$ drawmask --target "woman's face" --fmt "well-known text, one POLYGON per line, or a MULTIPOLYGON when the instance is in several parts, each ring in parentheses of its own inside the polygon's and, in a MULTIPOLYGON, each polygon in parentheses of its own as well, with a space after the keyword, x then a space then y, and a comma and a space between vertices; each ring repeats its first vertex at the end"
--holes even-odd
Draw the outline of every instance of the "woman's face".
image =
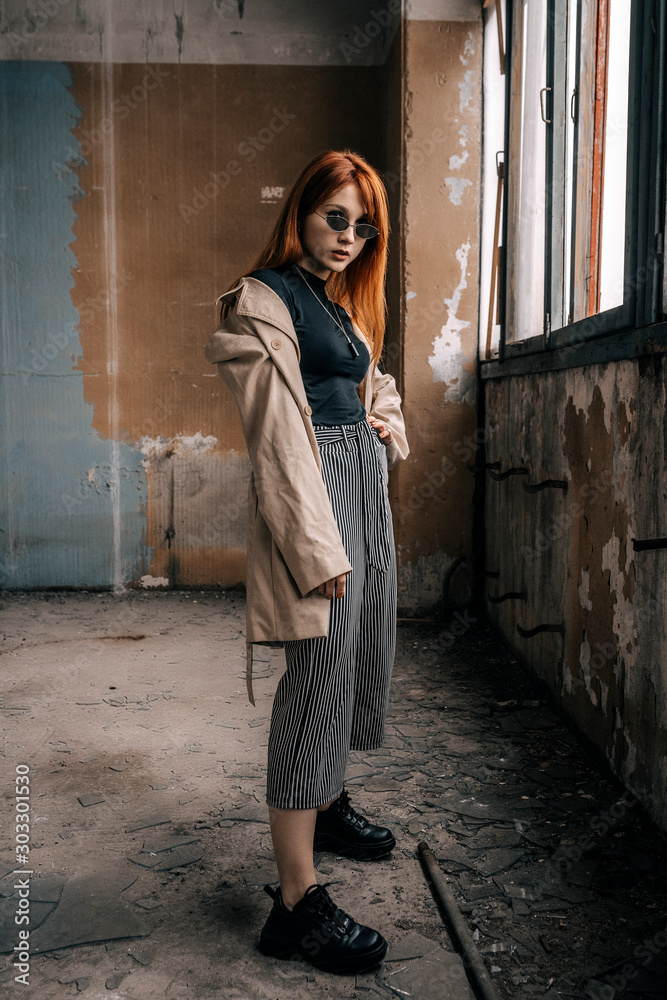
POLYGON ((350 225, 367 221, 366 210, 361 197, 361 192, 355 181, 333 192, 329 198, 318 205, 304 218, 301 239, 304 254, 298 264, 325 280, 331 271, 342 272, 361 252, 366 241, 356 235, 356 231, 349 226, 342 232, 333 231, 326 222, 326 217, 334 215, 345 218, 350 225))

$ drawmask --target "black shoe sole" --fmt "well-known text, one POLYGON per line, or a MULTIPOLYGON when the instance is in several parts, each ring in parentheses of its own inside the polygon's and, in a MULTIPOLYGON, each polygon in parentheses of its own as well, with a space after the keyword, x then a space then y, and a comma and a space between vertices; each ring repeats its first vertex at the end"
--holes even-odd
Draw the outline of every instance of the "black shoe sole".
POLYGON ((330 853, 339 856, 361 861, 368 860, 376 860, 388 856, 396 845, 395 838, 382 844, 365 847, 360 845, 347 844, 328 835, 316 833, 314 840, 314 852, 323 853, 330 853))
POLYGON ((323 958, 300 951, 293 944, 276 942, 267 942, 260 937, 259 948, 262 955, 284 960, 304 960, 321 971, 344 975, 360 974, 377 966, 385 957, 387 950, 387 942, 383 939, 376 949, 372 952, 361 955, 333 958, 323 958))

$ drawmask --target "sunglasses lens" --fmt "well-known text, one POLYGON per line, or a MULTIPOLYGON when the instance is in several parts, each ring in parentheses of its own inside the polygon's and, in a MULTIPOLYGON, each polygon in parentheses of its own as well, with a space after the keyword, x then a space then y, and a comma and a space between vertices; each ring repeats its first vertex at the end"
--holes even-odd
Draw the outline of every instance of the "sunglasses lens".
MULTIPOLYGON (((326 216, 326 221, 329 227, 334 231, 339 233, 345 231, 350 227, 350 223, 342 216, 326 216)), ((354 228, 358 237, 365 239, 375 237, 379 235, 379 230, 375 227, 369 224, 357 224, 354 228)))
POLYGON ((326 221, 331 229, 337 232, 342 232, 349 228, 349 223, 344 218, 337 216, 327 216, 326 221))

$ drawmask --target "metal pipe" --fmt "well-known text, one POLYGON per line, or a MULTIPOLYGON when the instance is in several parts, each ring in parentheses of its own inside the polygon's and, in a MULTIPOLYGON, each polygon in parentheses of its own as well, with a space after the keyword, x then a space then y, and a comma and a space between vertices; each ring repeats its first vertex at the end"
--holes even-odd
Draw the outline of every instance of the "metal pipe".
POLYGON ((495 987, 473 940, 467 924, 460 911, 447 882, 439 867, 436 859, 426 842, 419 842, 418 851, 434 888, 437 897, 446 913, 454 932, 455 938, 462 951, 466 969, 470 970, 484 1000, 502 1000, 495 987))

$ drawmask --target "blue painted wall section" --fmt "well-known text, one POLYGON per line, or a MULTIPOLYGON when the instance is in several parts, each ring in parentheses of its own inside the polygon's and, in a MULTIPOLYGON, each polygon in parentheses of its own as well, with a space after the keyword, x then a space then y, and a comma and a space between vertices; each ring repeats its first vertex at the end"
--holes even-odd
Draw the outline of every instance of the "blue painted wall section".
POLYGON ((0 62, 0 275, 2 367, 1 519, 0 586, 10 588, 69 586, 118 587, 146 573, 153 550, 146 546, 146 483, 141 454, 124 443, 102 440, 92 426, 92 407, 84 402, 82 373, 74 369, 82 350, 76 327, 79 319, 70 297, 76 260, 71 248, 76 200, 84 196, 70 167, 79 147, 71 131, 80 119, 80 111, 68 89, 72 80, 66 64, 42 62, 0 62))

